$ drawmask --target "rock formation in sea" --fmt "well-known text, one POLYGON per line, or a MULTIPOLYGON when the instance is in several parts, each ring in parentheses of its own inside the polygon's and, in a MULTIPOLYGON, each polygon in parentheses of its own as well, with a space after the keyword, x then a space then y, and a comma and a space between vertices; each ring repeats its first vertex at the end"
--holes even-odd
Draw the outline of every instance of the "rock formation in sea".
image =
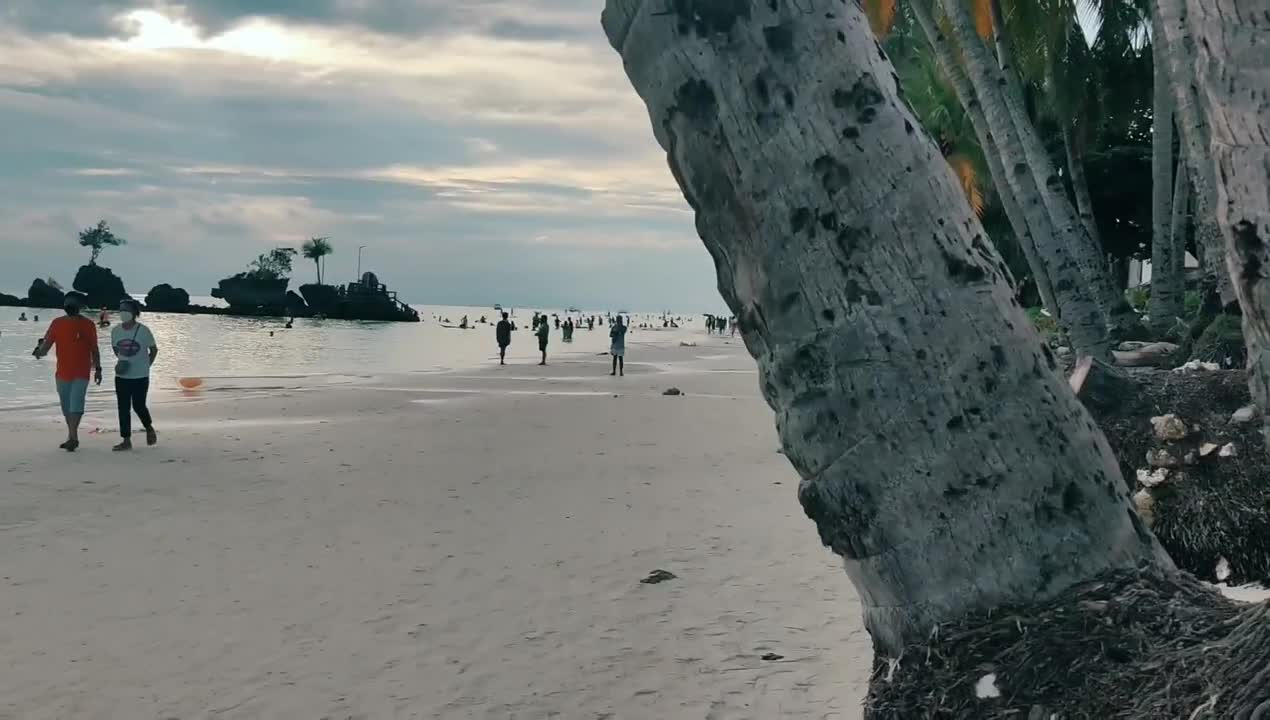
POLYGON ((175 288, 168 284, 164 283, 153 287, 145 298, 145 304, 147 309, 152 312, 165 312, 180 313, 187 312, 190 308, 190 297, 187 291, 181 288, 175 288))
POLYGON ((43 279, 36 278, 28 290, 26 306, 42 308, 59 308, 63 305, 65 294, 62 290, 51 285, 43 279))
POLYGON ((123 299, 131 299, 125 289, 123 281, 108 268, 90 263, 79 268, 73 283, 73 288, 86 296, 87 307, 109 309, 115 309, 123 299))

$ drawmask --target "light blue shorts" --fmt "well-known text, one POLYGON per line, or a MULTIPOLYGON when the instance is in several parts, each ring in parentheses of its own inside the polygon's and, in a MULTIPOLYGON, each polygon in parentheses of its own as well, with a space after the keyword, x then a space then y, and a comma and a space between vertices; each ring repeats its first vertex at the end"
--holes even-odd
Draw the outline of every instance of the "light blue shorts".
POLYGON ((56 384, 62 411, 64 415, 83 414, 85 410, 86 396, 89 385, 89 379, 64 380, 58 379, 56 384))

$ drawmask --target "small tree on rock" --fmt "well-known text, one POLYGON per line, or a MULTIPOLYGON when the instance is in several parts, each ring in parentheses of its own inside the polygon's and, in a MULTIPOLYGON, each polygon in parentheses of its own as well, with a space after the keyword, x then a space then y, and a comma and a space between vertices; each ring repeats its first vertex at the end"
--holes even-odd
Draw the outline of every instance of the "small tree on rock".
POLYGON ((322 261, 325 256, 333 254, 334 250, 332 245, 328 237, 314 237, 304 243, 301 249, 301 253, 304 258, 314 261, 317 271, 317 282, 319 285, 323 284, 323 278, 322 261))
POLYGON ((91 248, 90 265, 95 265, 101 253, 105 247, 117 247, 126 244, 126 240, 114 234, 105 220, 100 220, 95 227, 88 228, 79 232, 79 244, 84 247, 91 248))

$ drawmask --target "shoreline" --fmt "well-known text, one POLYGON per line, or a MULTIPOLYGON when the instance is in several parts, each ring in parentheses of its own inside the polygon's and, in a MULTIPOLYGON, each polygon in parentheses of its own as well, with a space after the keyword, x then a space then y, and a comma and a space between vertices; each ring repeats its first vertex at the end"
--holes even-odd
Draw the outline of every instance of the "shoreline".
POLYGON ((166 404, 156 410, 160 446, 111 454, 107 438, 91 437, 74 455, 44 447, 58 441, 52 426, 9 428, 0 437, 10 489, 0 500, 0 570, 13 613, 0 618, 0 713, 36 720, 84 717, 365 718, 582 717, 857 718, 873 654, 850 583, 797 504, 797 475, 778 451, 771 414, 758 395, 756 371, 738 342, 646 348, 629 358, 627 378, 610 378, 600 358, 580 356, 542 368, 495 368, 385 377, 375 386, 166 404), (638 582, 659 568, 678 577, 656 586, 638 582), (661 395, 670 385, 683 389, 679 398, 661 395))

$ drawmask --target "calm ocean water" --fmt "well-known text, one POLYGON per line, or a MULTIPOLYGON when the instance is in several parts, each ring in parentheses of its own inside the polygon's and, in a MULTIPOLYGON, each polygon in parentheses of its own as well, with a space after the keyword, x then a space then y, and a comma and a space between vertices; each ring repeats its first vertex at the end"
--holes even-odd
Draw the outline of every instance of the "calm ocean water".
MULTIPOLYGON (((416 306, 424 321, 416 324, 297 319, 292 330, 284 330, 285 320, 196 315, 146 314, 141 320, 153 330, 161 351, 151 375, 156 395, 179 392, 178 380, 183 377, 203 377, 206 389, 289 387, 391 374, 482 366, 497 358, 493 325, 479 325, 468 331, 443 327, 437 316, 457 324, 465 313, 475 323, 483 314, 493 323, 496 313, 490 308, 467 308, 443 306, 416 306)), ((28 322, 18 321, 22 308, 0 308, 0 410, 54 406, 53 357, 37 361, 30 354, 51 320, 63 313, 56 310, 26 310, 28 322), (40 322, 29 320, 38 314, 40 322)), ((562 343, 559 331, 552 329, 551 353, 601 353, 608 348, 608 327, 575 331, 573 344, 562 343)), ((527 363, 537 357, 536 341, 528 330, 534 309, 517 309, 514 319, 520 329, 513 337, 508 360, 527 363)), ((105 378, 99 393, 113 392, 108 328, 99 332, 105 378)), ((683 333, 702 333, 703 323, 698 316, 683 333)), ((636 322, 653 316, 636 315, 636 322)), ((657 340, 671 339, 658 332, 657 340)), ((627 342, 638 341, 638 331, 627 342)))

